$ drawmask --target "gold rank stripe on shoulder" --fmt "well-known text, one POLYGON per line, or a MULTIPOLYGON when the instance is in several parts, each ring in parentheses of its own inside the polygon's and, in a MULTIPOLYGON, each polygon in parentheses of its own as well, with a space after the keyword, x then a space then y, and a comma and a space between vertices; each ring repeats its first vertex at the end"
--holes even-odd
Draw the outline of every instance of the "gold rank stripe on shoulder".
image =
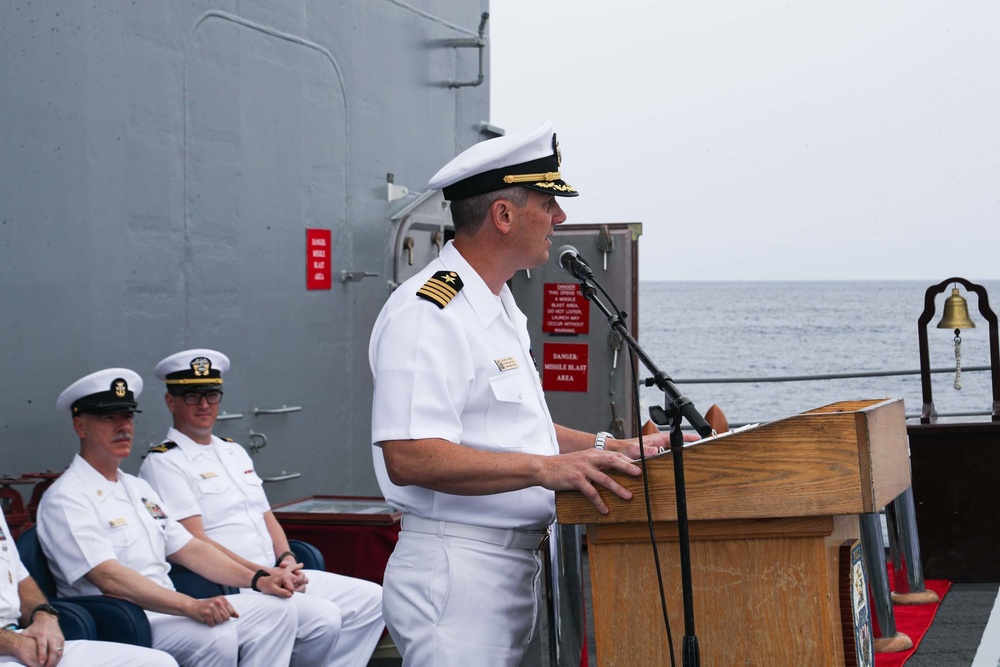
POLYGON ((152 447, 148 450, 148 453, 164 453, 178 446, 174 441, 167 441, 159 445, 152 447))
POLYGON ((458 274, 453 271, 438 271, 415 293, 420 297, 432 302, 442 309, 457 295, 464 285, 458 274))

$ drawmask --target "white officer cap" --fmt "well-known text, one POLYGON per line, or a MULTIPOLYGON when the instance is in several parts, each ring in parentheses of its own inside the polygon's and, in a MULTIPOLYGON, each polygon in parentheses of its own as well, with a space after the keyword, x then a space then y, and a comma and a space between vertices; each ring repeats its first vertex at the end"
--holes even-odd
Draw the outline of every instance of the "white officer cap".
POLYGON ((577 196, 579 192, 562 180, 560 170, 561 156, 551 123, 546 122, 532 132, 500 137, 481 142, 464 151, 439 170, 431 179, 428 184, 431 189, 443 189, 444 198, 448 200, 462 199, 517 185, 560 196, 577 196))
POLYGON ((82 413, 97 414, 127 413, 142 412, 137 409, 136 398, 140 395, 143 388, 143 381, 137 373, 128 369, 120 368, 109 368, 88 375, 78 380, 65 389, 59 396, 56 405, 58 411, 76 416, 82 413))
POLYGON ((225 355, 212 349, 190 349, 169 356, 163 359, 155 366, 154 373, 156 378, 165 382, 170 393, 182 394, 189 389, 196 389, 221 388, 223 381, 221 376, 230 368, 230 359, 225 355))

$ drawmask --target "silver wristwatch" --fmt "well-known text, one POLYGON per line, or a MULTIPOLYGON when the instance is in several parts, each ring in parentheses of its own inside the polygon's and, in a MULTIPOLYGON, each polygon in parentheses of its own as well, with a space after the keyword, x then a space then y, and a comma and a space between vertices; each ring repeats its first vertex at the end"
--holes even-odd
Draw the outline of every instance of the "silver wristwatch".
POLYGON ((606 440, 613 437, 611 433, 602 431, 597 433, 596 435, 594 447, 600 450, 604 450, 606 440))

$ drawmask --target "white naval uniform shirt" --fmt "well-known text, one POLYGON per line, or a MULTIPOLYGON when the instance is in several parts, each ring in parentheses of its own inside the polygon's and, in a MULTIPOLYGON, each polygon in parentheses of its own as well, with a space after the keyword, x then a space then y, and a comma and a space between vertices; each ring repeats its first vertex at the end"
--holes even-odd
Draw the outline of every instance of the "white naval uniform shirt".
POLYGON ((150 484, 169 503, 173 518, 179 520, 200 514, 206 535, 245 559, 266 567, 273 567, 275 556, 273 543, 263 515, 270 509, 261 478, 255 472, 252 460, 241 445, 212 436, 211 445, 200 445, 172 427, 167 434, 167 439, 178 445, 165 452, 152 452, 147 455, 139 471, 139 476, 150 484))
POLYGON ((69 468, 44 494, 38 509, 38 534, 61 596, 84 595, 100 595, 101 591, 83 576, 102 562, 115 560, 162 586, 175 590, 168 575, 170 567, 165 558, 184 547, 193 536, 170 515, 170 511, 147 482, 118 470, 118 482, 109 482, 77 453, 69 468))
POLYGON ((439 438, 479 450, 554 455, 558 453, 556 435, 531 353, 526 321, 505 284, 498 298, 449 241, 442 250, 439 257, 393 292, 377 319, 370 339, 369 358, 374 380, 372 427, 373 459, 380 488, 388 503, 399 509, 425 518, 501 528, 544 528, 554 521, 554 492, 538 487, 482 496, 457 496, 416 486, 397 487, 389 480, 379 442, 393 440, 439 438), (436 271, 456 271, 465 286, 443 309, 415 293, 436 271))
POLYGON ((0 511, 0 627, 18 623, 21 615, 21 605, 19 595, 19 583, 28 577, 29 573, 20 560, 16 545, 4 516, 0 511))

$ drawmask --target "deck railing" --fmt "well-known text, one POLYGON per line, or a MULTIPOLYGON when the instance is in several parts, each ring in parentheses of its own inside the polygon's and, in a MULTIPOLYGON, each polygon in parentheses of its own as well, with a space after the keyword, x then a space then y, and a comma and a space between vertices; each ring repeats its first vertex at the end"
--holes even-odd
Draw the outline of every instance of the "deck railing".
MULTIPOLYGON (((726 384, 749 383, 790 382, 823 381, 828 380, 913 375, 920 375, 920 369, 914 370, 896 370, 817 374, 813 375, 715 378, 674 378, 673 383, 678 384, 726 384)), ((955 417, 991 415, 989 410, 978 411, 939 413, 938 417, 955 417)), ((962 373, 973 372, 990 371, 991 367, 987 365, 962 367, 962 373)), ((955 368, 931 368, 929 372, 933 374, 944 373, 955 373, 955 368)), ((906 413, 906 418, 920 418, 920 412, 906 413)), ((746 425, 742 423, 731 423, 731 428, 746 425)))

